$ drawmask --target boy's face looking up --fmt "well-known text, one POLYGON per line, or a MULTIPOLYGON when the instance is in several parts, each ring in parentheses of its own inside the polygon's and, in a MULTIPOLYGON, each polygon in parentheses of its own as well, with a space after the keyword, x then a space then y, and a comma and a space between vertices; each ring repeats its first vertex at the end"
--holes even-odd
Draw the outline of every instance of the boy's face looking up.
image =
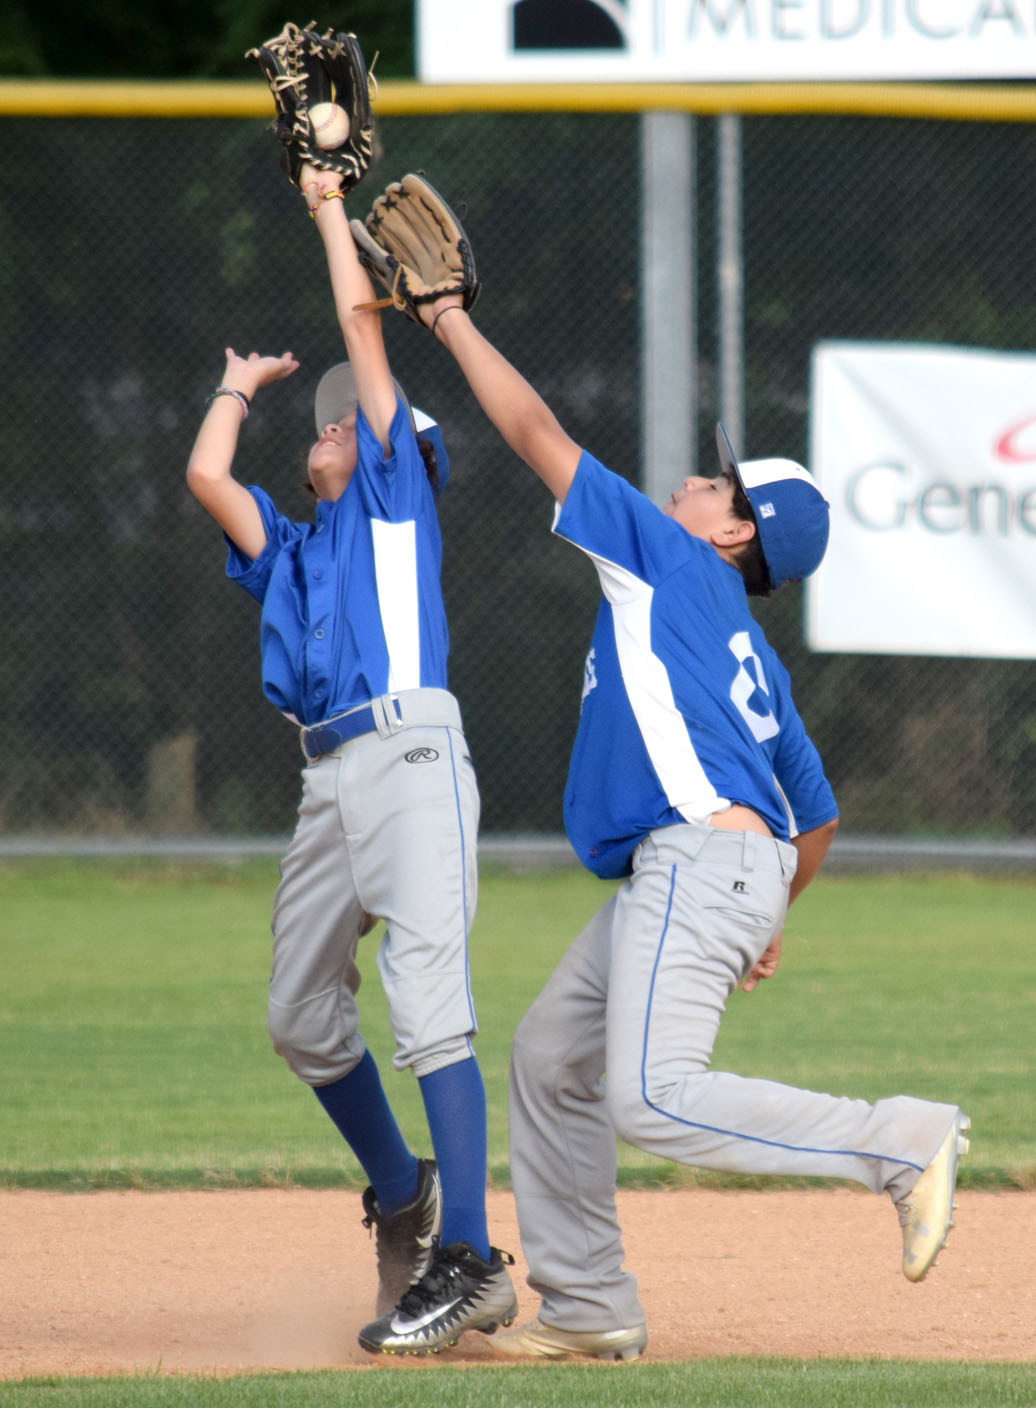
POLYGON ((733 507, 735 485, 729 474, 725 472, 713 478, 689 476, 673 494, 663 510, 691 534, 708 542, 721 551, 749 540, 756 533, 754 524, 736 516, 733 507))
POLYGON ((341 420, 327 424, 309 452, 307 463, 309 482, 318 499, 336 502, 348 485, 357 462, 356 413, 355 408, 341 420))

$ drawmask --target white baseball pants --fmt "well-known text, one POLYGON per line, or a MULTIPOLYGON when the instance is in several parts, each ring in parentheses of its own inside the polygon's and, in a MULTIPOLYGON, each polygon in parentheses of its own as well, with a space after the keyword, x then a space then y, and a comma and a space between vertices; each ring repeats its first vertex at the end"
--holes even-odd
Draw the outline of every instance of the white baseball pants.
POLYGON ((477 784, 456 701, 446 690, 425 689, 398 694, 396 709, 382 714, 402 713, 402 726, 385 722, 305 766, 297 829, 283 861, 273 916, 274 947, 267 1020, 274 1046, 303 1081, 317 1087, 347 1076, 365 1053, 355 998, 361 981, 356 959, 360 925, 367 914, 383 919, 386 925, 377 960, 396 1043, 394 1065, 423 1076, 471 1055, 470 1037, 478 1031, 469 982, 468 937, 477 902, 477 834, 480 806, 477 784))
POLYGON ((851 1179, 897 1198, 910 1189, 938 1149, 958 1109, 903 1096, 866 1103, 708 1069, 726 1001, 782 928, 798 853, 789 845, 757 835, 688 825, 657 830, 637 848, 633 873, 576 939, 519 1026, 513 1046, 510 1083, 510 1159, 522 1243, 545 1323, 569 1330, 610 1330, 644 1323, 634 1277, 623 1269, 624 1255, 616 1211, 616 1136, 639 1148, 675 1162, 738 1173, 823 1176, 851 1179))

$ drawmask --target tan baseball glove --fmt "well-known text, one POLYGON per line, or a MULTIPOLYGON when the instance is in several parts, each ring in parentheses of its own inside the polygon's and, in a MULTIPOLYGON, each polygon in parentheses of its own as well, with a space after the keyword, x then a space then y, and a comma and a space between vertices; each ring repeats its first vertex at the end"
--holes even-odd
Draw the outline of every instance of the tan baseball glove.
POLYGON ((449 293, 462 294, 464 309, 471 309, 479 290, 471 245, 457 216, 446 201, 422 176, 411 173, 391 185, 377 198, 365 222, 351 220, 350 226, 361 262, 391 295, 376 306, 392 306, 423 326, 419 307, 449 293))

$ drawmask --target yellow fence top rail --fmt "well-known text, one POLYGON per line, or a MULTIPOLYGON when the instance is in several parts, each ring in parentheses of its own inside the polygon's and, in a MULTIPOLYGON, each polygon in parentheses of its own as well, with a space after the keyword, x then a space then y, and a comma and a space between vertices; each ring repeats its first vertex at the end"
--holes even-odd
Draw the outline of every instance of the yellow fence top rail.
MULTIPOLYGON (((379 116, 495 111, 636 112, 646 110, 674 110, 705 115, 722 113, 859 115, 924 119, 1008 122, 1036 122, 1036 85, 791 83, 787 84, 706 84, 680 83, 476 85, 427 85, 411 81, 385 81, 379 87, 374 109, 379 116)), ((117 81, 0 79, 0 116, 196 118, 227 117, 273 117, 272 101, 263 80, 252 81, 117 81)))

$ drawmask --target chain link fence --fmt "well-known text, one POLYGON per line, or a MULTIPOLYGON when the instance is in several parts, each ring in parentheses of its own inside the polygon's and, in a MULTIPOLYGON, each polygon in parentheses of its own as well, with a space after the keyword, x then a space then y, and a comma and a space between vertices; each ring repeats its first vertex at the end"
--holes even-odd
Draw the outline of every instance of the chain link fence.
MULTIPOLYGON (((0 154, 0 364, 7 425, 0 481, 0 835, 285 834, 293 825, 300 757, 294 729, 260 695, 256 604, 224 579, 221 534, 186 491, 183 474, 207 395, 220 378, 224 348, 296 353, 301 371, 261 393, 243 430, 236 471, 300 518, 311 510, 300 486, 312 429, 311 396, 322 369, 343 355, 319 238, 281 172, 266 121, 235 118, 46 118, 5 116, 0 154)), ((1036 131, 1031 125, 838 117, 752 116, 743 120, 746 453, 807 457, 809 355, 818 339, 899 339, 1030 350, 1036 343, 1029 230, 1036 215, 1036 131)), ((638 115, 471 113, 384 119, 376 167, 352 203, 361 214, 384 183, 417 168, 464 211, 484 285, 476 320, 544 395, 572 435, 621 474, 640 482, 638 115)), ((552 501, 486 423, 446 352, 403 318, 385 315, 390 358, 411 399, 442 421, 454 471, 441 505, 452 675, 480 776, 484 833, 559 833, 563 784, 597 595, 595 573, 582 556, 551 536, 552 501)), ((1019 838, 1036 836, 1036 673, 1034 662, 811 654, 802 643, 800 587, 759 605, 760 620, 791 670, 801 713, 825 758, 847 832, 1019 838)), ((699 464, 711 466, 716 394, 715 118, 699 118, 699 464)))

